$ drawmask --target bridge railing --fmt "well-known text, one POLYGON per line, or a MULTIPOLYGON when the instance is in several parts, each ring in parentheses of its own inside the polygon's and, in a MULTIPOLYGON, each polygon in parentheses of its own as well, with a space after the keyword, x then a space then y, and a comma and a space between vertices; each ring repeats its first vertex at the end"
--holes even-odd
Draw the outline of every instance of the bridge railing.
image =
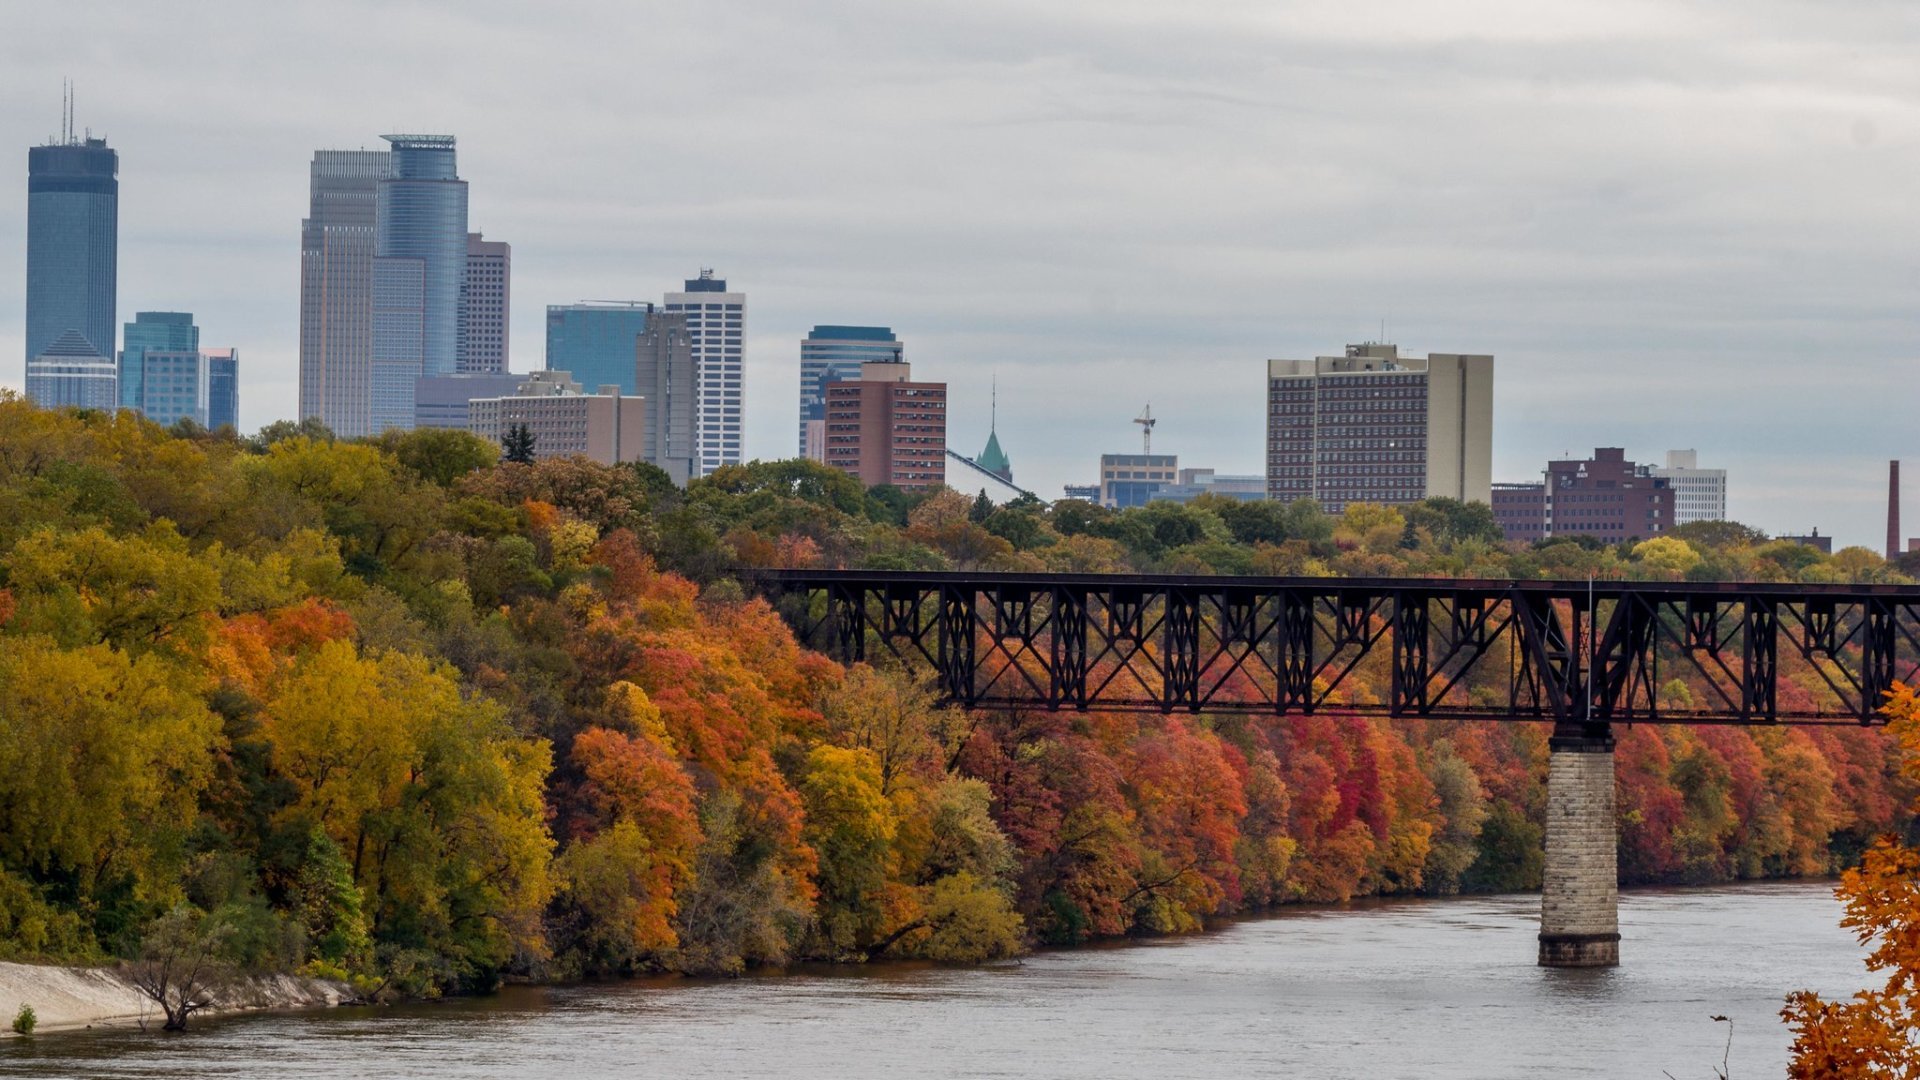
POLYGON ((1197 577, 1190 576, 753 570, 740 575, 773 599, 805 643, 848 661, 890 659, 933 674, 946 700, 964 707, 1306 713, 1327 710, 1397 717, 1546 720, 1601 729, 1613 722, 1783 724, 1873 723, 1892 682, 1920 679, 1920 587, 1710 583, 1197 577))

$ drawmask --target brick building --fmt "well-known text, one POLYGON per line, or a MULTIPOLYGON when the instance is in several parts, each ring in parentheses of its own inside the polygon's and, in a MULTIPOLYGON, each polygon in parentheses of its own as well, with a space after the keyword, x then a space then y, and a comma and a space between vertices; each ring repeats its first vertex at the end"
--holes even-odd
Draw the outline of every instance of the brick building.
POLYGON ((911 381, 911 365, 905 361, 863 362, 858 378, 826 383, 824 462, 859 478, 864 485, 891 484, 905 490, 920 490, 945 484, 947 384, 911 381))
POLYGON ((1656 475, 1656 468, 1626 460, 1623 448, 1596 448, 1592 458, 1549 461, 1541 483, 1499 485, 1493 493, 1494 516, 1509 540, 1530 541, 1557 536, 1589 536, 1610 543, 1647 539, 1671 531, 1675 525, 1675 491, 1669 478, 1656 475))

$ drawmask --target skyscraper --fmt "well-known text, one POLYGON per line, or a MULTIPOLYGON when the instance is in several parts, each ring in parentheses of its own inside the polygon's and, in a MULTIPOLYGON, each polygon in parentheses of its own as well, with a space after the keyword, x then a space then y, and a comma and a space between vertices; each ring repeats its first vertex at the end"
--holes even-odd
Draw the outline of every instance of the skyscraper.
MULTIPOLYGON (((94 356, 111 362, 115 354, 117 227, 117 154, 100 138, 74 133, 70 118, 64 117, 61 138, 29 149, 25 355, 30 360, 47 353, 71 331, 94 356)), ((57 354, 71 361, 74 342, 66 339, 57 354)))
POLYGON ((694 368, 697 395, 695 475, 704 475, 724 464, 737 464, 742 460, 743 354, 744 293, 727 291, 726 280, 714 278, 712 270, 702 269, 698 278, 685 281, 685 291, 665 294, 664 305, 668 313, 685 312, 694 368))
POLYGON ((547 306, 545 368, 554 371, 567 371, 584 386, 620 385, 624 394, 649 393, 636 380, 636 349, 638 340, 646 330, 656 307, 651 303, 640 301, 616 301, 547 306))
POLYGON ((1725 469, 1700 468, 1696 450, 1668 450, 1665 467, 1653 469, 1652 476, 1668 479, 1674 493, 1673 526, 1684 525, 1699 521, 1727 521, 1727 473, 1725 469))
POLYGON ((452 375, 458 370, 461 297, 467 283, 468 193, 466 181, 458 179, 453 135, 383 135, 391 147, 389 174, 377 184, 375 204, 375 252, 371 419, 375 431, 413 426, 415 385, 420 377, 452 375))
POLYGON ((43 408, 75 407, 111 411, 117 404, 117 370, 113 361, 99 355, 78 329, 69 329, 27 361, 25 376, 27 398, 43 408))
POLYGON ((237 350, 202 351, 199 344, 199 331, 190 312, 141 312, 124 327, 124 344, 119 363, 119 404, 165 426, 187 419, 209 429, 237 425, 237 350))
POLYGON ((457 371, 462 374, 498 374, 508 371, 508 344, 510 316, 510 245, 504 242, 485 241, 479 232, 468 235, 465 276, 461 295, 457 363, 457 371))
POLYGON ((827 382, 858 378, 862 363, 904 361, 903 346, 889 327, 816 325, 801 343, 801 371, 799 395, 799 452, 801 456, 819 461, 825 461, 824 423, 827 382))
POLYGON ((638 393, 646 399, 644 436, 646 449, 641 458, 664 469, 677 484, 685 485, 697 472, 696 444, 697 406, 693 391, 696 385, 692 343, 694 334, 684 313, 653 313, 637 340, 633 373, 638 393))
POLYGON ((142 410, 147 399, 145 390, 146 354, 198 352, 199 344, 198 329, 190 312, 137 312, 133 322, 125 324, 122 337, 123 345, 119 359, 119 405, 123 408, 142 410))
POLYGON ((1319 357, 1312 361, 1270 360, 1268 364, 1268 497, 1287 501, 1310 497, 1335 514, 1351 502, 1406 504, 1440 496, 1485 503, 1491 500, 1491 431, 1493 356, 1436 353, 1426 358, 1400 357, 1394 344, 1349 345, 1343 357, 1319 357))
POLYGON ((912 381, 909 363, 890 361, 864 364, 854 378, 834 381, 827 387, 826 464, 857 477, 866 486, 889 484, 908 491, 940 487, 945 481, 947 384, 912 381))
POLYGON ((371 413, 376 200, 379 183, 387 177, 391 162, 387 151, 338 151, 316 150, 310 169, 310 212, 302 224, 299 402, 301 418, 316 417, 339 436, 356 437, 373 433, 371 413))

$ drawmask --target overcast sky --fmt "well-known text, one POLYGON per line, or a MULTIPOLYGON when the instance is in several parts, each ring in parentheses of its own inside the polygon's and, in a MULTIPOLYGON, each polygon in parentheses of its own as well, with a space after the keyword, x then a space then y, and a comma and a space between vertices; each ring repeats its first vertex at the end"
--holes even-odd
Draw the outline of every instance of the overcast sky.
MULTIPOLYGON (((455 133, 475 230, 513 245, 512 367, 542 366, 544 305, 586 299, 654 299, 706 265, 747 294, 747 452, 788 457, 795 446, 798 340, 816 322, 892 325, 920 376, 951 383, 950 441, 974 454, 987 437, 990 375, 999 377, 999 433, 1021 483, 1047 497, 1095 475, 1098 453, 1138 447, 1132 416, 1152 402, 1158 449, 1227 473, 1262 470, 1264 359, 1328 354, 1383 333, 1405 350, 1495 353, 1495 479, 1536 478, 1545 459, 1617 444, 1644 462, 1685 446, 1730 472, 1731 516, 1779 533, 1812 528, 1876 548, 1883 542, 1886 460, 1904 456, 1920 474, 1920 7, 1909 0, 1852 3, 1420 0, 1185 4, 1124 0, 704 3, 182 3, 0 0, 0 142, 19 156, 0 228, 0 384, 22 381, 26 148, 57 132, 62 78, 77 83, 77 118, 120 152, 120 320, 139 310, 191 310, 207 345, 241 349, 243 428, 296 412, 298 245, 313 149, 376 146, 388 131, 455 133)), ((1910 484, 1909 533, 1920 534, 1920 485, 1910 484)))

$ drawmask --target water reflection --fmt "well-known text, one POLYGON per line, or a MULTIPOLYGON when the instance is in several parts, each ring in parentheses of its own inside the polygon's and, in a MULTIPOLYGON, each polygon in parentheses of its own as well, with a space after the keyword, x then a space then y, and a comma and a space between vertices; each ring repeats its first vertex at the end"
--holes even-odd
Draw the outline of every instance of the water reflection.
POLYGON ((489 998, 422 1005, 215 1020, 183 1038, 95 1031, 0 1043, 0 1075, 61 1076, 541 1077, 575 1080, 605 1075, 842 1077, 927 1076, 1158 1078, 1266 1075, 1339 1077, 1706 1076, 1720 1063, 1727 1029, 1708 1019, 1715 1012, 1735 1017, 1734 1074, 1779 1075, 1788 1038, 1776 1015, 1784 992, 1801 987, 1844 993, 1861 985, 1860 951, 1837 925, 1838 909, 1825 885, 1787 885, 1629 894, 1622 905, 1625 967, 1607 972, 1534 967, 1537 898, 1518 896, 1368 904, 1243 921, 1203 937, 1045 954, 981 970, 898 967, 859 971, 809 969, 735 981, 661 980, 555 988, 513 988, 489 998))

